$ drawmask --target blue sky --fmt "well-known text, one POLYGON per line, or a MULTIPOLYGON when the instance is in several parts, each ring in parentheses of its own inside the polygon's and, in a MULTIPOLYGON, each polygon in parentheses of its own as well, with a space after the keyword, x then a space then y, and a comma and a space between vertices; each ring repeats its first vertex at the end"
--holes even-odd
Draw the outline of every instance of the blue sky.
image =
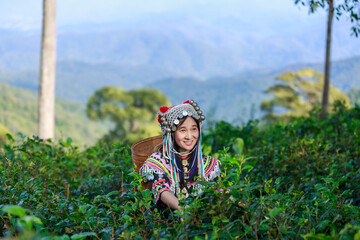
MULTIPOLYGON (((59 27, 73 25, 88 23, 95 23, 139 21, 147 17, 155 16, 159 17, 163 16, 194 17, 207 21, 216 21, 217 18, 226 17, 232 17, 242 19, 247 19, 255 25, 260 26, 269 19, 273 21, 289 21, 302 22, 306 24, 325 21, 325 15, 323 11, 319 14, 308 16, 307 8, 295 6, 292 0, 195 0, 88 0, 57 0, 57 18, 59 27)), ((40 29, 41 23, 42 0, 1 0, 0 7, 0 27, 5 28, 36 29, 40 29)))

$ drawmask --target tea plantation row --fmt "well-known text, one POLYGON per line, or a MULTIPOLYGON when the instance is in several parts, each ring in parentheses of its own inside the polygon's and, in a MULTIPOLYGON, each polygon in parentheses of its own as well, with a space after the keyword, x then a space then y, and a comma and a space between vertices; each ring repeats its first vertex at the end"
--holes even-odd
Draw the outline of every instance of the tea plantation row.
POLYGON ((222 179, 216 183, 204 183, 204 192, 201 197, 181 200, 182 207, 188 205, 183 214, 177 212, 169 219, 164 219, 157 213, 145 214, 153 202, 150 190, 141 190, 141 177, 133 172, 130 148, 117 143, 109 146, 100 144, 82 151, 71 144, 71 139, 52 146, 46 145, 37 138, 20 137, 4 146, 0 154, 0 237, 26 239, 222 239, 360 239, 360 107, 348 110, 338 103, 335 112, 322 121, 314 111, 311 116, 292 120, 289 124, 278 123, 263 127, 256 121, 251 121, 245 126, 235 127, 225 122, 219 122, 203 136, 204 152, 212 152, 222 163, 222 179))

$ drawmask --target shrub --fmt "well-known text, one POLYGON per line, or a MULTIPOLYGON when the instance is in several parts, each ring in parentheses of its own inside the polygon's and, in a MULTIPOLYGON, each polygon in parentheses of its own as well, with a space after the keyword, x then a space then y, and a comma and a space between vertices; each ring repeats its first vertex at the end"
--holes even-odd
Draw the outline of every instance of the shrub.
POLYGON ((216 141, 212 141, 212 149, 221 144, 229 147, 220 149, 215 153, 221 162, 222 174, 218 182, 212 183, 203 182, 203 193, 200 197, 181 200, 182 207, 188 205, 183 214, 177 211, 169 219, 165 219, 157 213, 146 213, 153 202, 151 191, 142 189, 142 179, 133 169, 129 146, 120 144, 99 145, 80 151, 78 147, 72 145, 71 139, 57 144, 49 145, 36 138, 21 137, 17 141, 13 140, 4 146, 4 152, 0 153, 0 237, 38 238, 83 239, 159 239, 163 238, 220 239, 262 239, 285 238, 290 239, 355 238, 360 235, 359 181, 360 177, 359 156, 360 108, 347 110, 338 104, 336 113, 323 120, 317 119, 315 111, 311 117, 294 119, 288 124, 280 123, 272 124, 267 128, 260 129, 257 122, 250 122, 242 128, 236 128, 223 123, 219 125, 225 127, 211 130, 208 136, 204 136, 205 145, 211 143, 211 134, 225 134, 216 141), (242 143, 246 146, 242 152, 242 143))

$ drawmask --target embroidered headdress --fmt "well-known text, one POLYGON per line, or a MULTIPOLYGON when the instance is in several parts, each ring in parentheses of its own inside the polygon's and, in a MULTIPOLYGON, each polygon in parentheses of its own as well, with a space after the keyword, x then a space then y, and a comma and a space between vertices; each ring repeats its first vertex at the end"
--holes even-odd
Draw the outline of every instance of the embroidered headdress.
POLYGON ((200 109, 200 108, 197 103, 192 100, 188 100, 182 104, 172 106, 170 108, 165 106, 161 107, 159 112, 158 113, 158 122, 162 125, 160 125, 162 132, 163 137, 166 133, 172 132, 171 131, 175 132, 177 126, 180 122, 179 120, 187 116, 191 116, 192 117, 200 122, 206 119, 205 118, 205 117, 200 109))
MULTIPOLYGON (((158 113, 158 121, 160 124, 161 129, 163 138, 163 155, 170 160, 172 171, 171 175, 178 188, 179 178, 179 168, 176 162, 176 154, 182 155, 179 153, 174 148, 172 133, 176 131, 177 127, 180 122, 180 120, 189 116, 194 118, 199 124, 199 130, 201 133, 201 122, 206 119, 197 103, 192 100, 188 100, 182 104, 171 106, 173 107, 167 107, 163 106, 158 113)), ((201 134, 199 134, 199 138, 197 143, 194 148, 191 152, 194 152, 194 163, 197 163, 199 175, 203 180, 205 176, 204 169, 204 164, 202 160, 201 141, 201 134)))

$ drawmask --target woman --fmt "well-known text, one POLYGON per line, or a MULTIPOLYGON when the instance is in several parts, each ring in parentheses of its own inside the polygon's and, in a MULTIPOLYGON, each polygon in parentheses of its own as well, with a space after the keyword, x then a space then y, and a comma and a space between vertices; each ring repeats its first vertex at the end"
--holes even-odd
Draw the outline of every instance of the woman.
POLYGON ((186 198, 191 195, 195 196, 201 193, 201 186, 198 182, 198 178, 207 181, 215 181, 220 174, 219 162, 212 157, 203 155, 201 151, 201 122, 206 119, 196 102, 191 100, 171 107, 161 107, 158 113, 158 121, 162 130, 163 143, 158 152, 152 154, 146 161, 140 170, 140 174, 145 177, 147 182, 151 182, 151 188, 154 192, 156 208, 167 217, 169 212, 165 210, 169 207, 173 210, 177 210, 182 211, 179 205, 179 199, 186 198))

